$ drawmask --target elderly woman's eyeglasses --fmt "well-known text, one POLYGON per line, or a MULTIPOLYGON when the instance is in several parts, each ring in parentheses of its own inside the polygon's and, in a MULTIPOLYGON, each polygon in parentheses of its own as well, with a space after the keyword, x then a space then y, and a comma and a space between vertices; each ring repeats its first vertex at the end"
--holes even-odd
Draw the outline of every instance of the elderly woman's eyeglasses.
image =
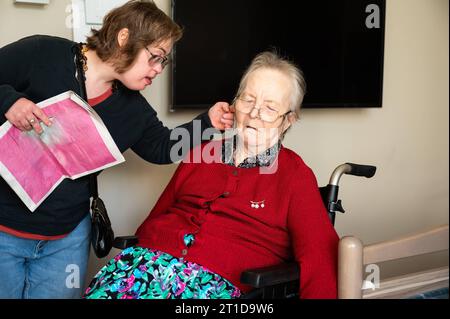
POLYGON ((268 105, 262 105, 257 109, 256 106, 256 101, 252 99, 237 97, 234 102, 235 107, 237 111, 246 114, 250 114, 255 107, 258 112, 259 117, 263 122, 272 123, 292 112, 293 111, 288 111, 280 116, 278 110, 275 109, 268 105))
POLYGON ((158 64, 160 64, 163 69, 171 61, 165 56, 156 55, 150 52, 150 51, 146 46, 145 49, 148 53, 150 56, 148 62, 150 66, 154 66, 158 64))

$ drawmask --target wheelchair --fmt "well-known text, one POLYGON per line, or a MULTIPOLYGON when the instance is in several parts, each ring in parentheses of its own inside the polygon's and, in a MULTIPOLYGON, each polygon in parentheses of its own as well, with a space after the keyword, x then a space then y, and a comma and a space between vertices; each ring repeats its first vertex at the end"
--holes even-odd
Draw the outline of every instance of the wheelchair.
MULTIPOLYGON (((242 273, 240 279, 241 283, 249 286, 254 289, 243 295, 240 299, 281 299, 298 298, 300 270, 297 263, 292 261, 281 264, 268 267, 247 270, 242 273)), ((334 170, 327 186, 321 187, 319 189, 321 196, 331 222, 334 227, 337 212, 341 213, 345 212, 342 205, 342 201, 338 199, 339 185, 340 180, 343 175, 350 175, 370 178, 374 176, 377 168, 374 166, 349 163, 338 165, 334 170)), ((139 243, 137 236, 121 236, 114 239, 113 247, 123 250, 139 243)))

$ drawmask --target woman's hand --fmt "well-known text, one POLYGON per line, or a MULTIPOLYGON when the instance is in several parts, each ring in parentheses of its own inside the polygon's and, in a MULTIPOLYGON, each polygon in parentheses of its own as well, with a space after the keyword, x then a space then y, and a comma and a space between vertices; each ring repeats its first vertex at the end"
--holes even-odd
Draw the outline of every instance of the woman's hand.
POLYGON ((44 112, 35 104, 31 101, 25 98, 21 98, 15 102, 5 114, 6 119, 13 125, 22 131, 29 131, 33 128, 37 134, 41 134, 43 130, 39 122, 42 121, 46 126, 50 126, 51 122, 44 112))
POLYGON ((234 110, 232 106, 225 102, 218 102, 210 108, 208 112, 209 117, 214 128, 222 131, 228 128, 232 128, 234 121, 234 110))

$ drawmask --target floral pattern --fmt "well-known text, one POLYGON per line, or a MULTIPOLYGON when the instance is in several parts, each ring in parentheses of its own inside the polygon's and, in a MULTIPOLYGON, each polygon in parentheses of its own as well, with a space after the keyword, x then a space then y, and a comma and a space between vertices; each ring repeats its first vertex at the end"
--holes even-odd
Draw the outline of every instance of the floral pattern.
MULTIPOLYGON (((271 147, 255 156, 246 158, 236 167, 241 168, 267 167, 274 162, 278 154, 281 147, 281 140, 280 140, 271 147)), ((225 139, 222 146, 222 162, 226 164, 231 166, 235 166, 233 155, 236 148, 237 142, 237 137, 236 135, 231 139, 225 139)))
POLYGON ((160 251, 139 247, 131 247, 126 249, 110 261, 96 275, 87 289, 84 298, 89 299, 232 299, 240 297, 241 291, 224 278, 197 264, 180 259, 160 251))

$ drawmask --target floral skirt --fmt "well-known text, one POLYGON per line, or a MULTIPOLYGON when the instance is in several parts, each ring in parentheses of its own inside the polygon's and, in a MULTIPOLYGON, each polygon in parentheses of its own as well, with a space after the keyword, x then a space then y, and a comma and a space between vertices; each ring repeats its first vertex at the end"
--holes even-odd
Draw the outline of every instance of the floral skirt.
POLYGON ((240 290, 224 278, 197 264, 180 259, 160 251, 139 247, 131 247, 124 250, 100 270, 94 278, 87 289, 84 298, 91 299, 231 299, 240 297, 240 290))

